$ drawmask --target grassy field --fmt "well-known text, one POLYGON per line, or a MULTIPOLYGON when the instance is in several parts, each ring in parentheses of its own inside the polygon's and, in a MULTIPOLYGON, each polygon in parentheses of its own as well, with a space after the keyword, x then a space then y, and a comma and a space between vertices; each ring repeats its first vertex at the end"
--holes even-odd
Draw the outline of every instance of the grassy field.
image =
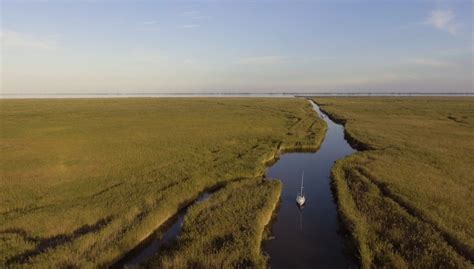
POLYGON ((472 169, 474 162, 474 98, 315 98, 316 102, 335 120, 345 124, 347 136, 351 143, 363 151, 357 153, 337 162, 332 171, 340 213, 358 245, 361 262, 364 268, 374 267, 397 268, 471 268, 474 257, 474 173, 472 169))
MULTIPOLYGON (((212 208, 221 199, 238 199, 234 195, 245 195, 239 219, 217 234, 205 229, 206 237, 226 236, 238 227, 248 227, 235 233, 236 247, 244 243, 250 248, 233 258, 261 265, 262 259, 256 246, 263 229, 262 224, 280 187, 277 183, 262 183, 259 178, 265 169, 264 161, 271 159, 281 148, 316 148, 324 136, 324 122, 318 119, 308 102, 302 99, 246 99, 242 98, 174 99, 131 99, 0 100, 0 251, 0 267, 26 267, 45 268, 74 266, 83 267, 107 266, 135 246, 159 226, 206 189, 237 180, 243 181, 232 184, 218 192, 216 196, 192 209, 185 228, 186 235, 196 232, 193 224, 219 219, 228 211, 237 212, 237 207, 212 208), (201 219, 198 212, 205 212, 211 219, 201 219), (246 197, 251 192, 256 197, 246 197)), ((179 253, 161 261, 167 264, 182 259, 179 253)), ((222 243, 220 253, 227 251, 226 243, 222 243)), ((219 260, 223 265, 239 261, 219 260)), ((178 246, 188 249, 185 243, 178 246)), ((190 256, 190 261, 198 258, 190 256)))

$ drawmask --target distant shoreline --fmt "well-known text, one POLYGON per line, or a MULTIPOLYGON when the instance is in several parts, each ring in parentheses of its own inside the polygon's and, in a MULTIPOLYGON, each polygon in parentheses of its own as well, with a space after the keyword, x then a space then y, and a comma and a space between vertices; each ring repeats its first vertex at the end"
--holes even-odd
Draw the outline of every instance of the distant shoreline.
POLYGON ((70 98, 144 98, 142 97, 152 98, 181 97, 181 98, 190 97, 269 97, 278 98, 316 96, 335 97, 339 96, 344 97, 361 96, 365 97, 370 96, 398 96, 402 97, 421 96, 435 96, 458 97, 474 96, 474 92, 437 93, 422 92, 402 93, 395 92, 385 93, 363 92, 356 93, 350 92, 341 92, 337 93, 323 92, 303 92, 299 93, 138 93, 130 94, 132 93, 123 94, 117 93, 77 94, 78 93, 70 94, 0 94, 0 99, 47 99, 51 98, 55 99, 70 98))

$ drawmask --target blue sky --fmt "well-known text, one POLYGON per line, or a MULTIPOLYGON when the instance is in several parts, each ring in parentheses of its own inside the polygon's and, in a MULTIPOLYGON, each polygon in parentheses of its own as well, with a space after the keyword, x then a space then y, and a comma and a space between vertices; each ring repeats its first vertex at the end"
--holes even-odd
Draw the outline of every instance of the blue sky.
POLYGON ((1 93, 120 93, 183 92, 327 92, 335 91, 410 92, 473 92, 473 2, 467 1, 264 1, 255 4, 250 1, 130 1, 121 0, 55 1, 1 0, 1 93))

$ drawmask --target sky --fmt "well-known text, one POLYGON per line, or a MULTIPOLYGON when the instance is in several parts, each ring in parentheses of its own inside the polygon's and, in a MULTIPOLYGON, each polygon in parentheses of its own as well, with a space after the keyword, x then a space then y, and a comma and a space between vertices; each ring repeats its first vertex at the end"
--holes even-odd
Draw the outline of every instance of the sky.
POLYGON ((1 23, 0 36, 1 54, 0 93, 6 94, 183 93, 199 93, 334 92, 473 92, 473 1, 418 1, 414 0, 386 1, 232 1, 216 0, 212 1, 88 0, 0 0, 1 23))

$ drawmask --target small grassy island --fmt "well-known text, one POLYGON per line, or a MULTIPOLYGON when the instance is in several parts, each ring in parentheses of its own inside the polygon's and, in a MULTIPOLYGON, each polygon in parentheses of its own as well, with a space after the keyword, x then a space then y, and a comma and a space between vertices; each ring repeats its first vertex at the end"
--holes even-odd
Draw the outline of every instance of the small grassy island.
POLYGON ((474 178, 472 167, 474 163, 474 98, 439 98, 431 97, 409 98, 375 98, 313 98, 335 121, 345 124, 346 138, 361 151, 337 162, 332 172, 340 214, 356 242, 363 267, 410 268, 472 268, 468 260, 474 260, 474 212, 473 208, 474 178))
POLYGON ((265 262, 260 247, 263 230, 278 200, 281 186, 277 181, 261 181, 266 161, 271 160, 282 149, 317 148, 324 135, 325 125, 305 99, 221 98, 164 99, 160 98, 127 98, 114 99, 0 100, 0 250, 0 267, 25 267, 46 268, 74 266, 86 268, 108 266, 133 248, 157 228, 205 190, 218 186, 224 186, 207 201, 192 207, 183 227, 183 237, 178 246, 191 254, 174 253, 156 260, 164 266, 183 265, 263 266, 265 262), (197 233, 203 239, 199 242, 191 241, 197 233), (216 243, 230 237, 234 240, 220 244, 216 243), (215 219, 222 223, 209 223, 215 219))

